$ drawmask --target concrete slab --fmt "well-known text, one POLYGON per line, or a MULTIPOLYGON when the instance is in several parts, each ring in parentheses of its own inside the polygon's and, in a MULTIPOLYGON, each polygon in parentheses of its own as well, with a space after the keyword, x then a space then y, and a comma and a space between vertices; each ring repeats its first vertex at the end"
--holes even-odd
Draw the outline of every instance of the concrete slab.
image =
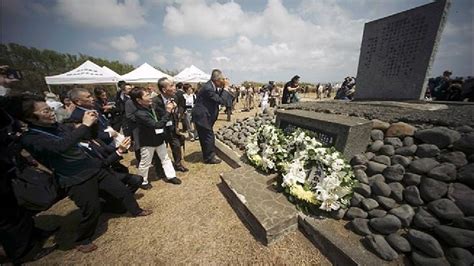
POLYGON ((221 174, 222 183, 220 185, 221 192, 225 195, 230 204, 251 231, 256 238, 266 245, 270 244, 277 240, 289 232, 297 230, 298 225, 297 216, 298 213, 294 205, 288 202, 284 194, 275 192, 272 184, 276 176, 274 175, 264 175, 257 172, 254 168, 247 166, 243 166, 229 172, 221 174))
POLYGON ((219 158, 220 158, 230 166, 235 169, 241 167, 245 164, 242 162, 242 157, 243 155, 239 153, 232 149, 220 140, 216 139, 215 142, 216 153, 219 158))

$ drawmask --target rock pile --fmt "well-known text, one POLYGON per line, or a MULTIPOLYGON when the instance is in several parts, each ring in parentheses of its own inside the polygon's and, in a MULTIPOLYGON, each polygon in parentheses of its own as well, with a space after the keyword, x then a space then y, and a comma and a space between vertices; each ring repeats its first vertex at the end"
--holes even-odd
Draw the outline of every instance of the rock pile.
POLYGON ((242 120, 237 120, 234 124, 224 127, 220 128, 216 133, 216 137, 230 147, 239 149, 244 152, 247 139, 247 137, 256 132, 259 127, 270 124, 274 124, 275 118, 273 112, 268 112, 263 114, 260 114, 254 117, 248 117, 242 120))
POLYGON ((360 186, 356 188, 350 207, 345 214, 345 218, 351 220, 349 226, 356 233, 363 236, 365 245, 381 258, 390 261, 398 258, 399 254, 406 254, 417 265, 427 265, 431 264, 442 265, 472 265, 474 261, 473 253, 474 241, 474 129, 469 126, 462 126, 455 128, 424 126, 418 129, 411 125, 401 122, 391 124, 373 119, 373 129, 371 133, 371 140, 365 153, 354 156, 351 161, 355 176, 360 182, 360 186))

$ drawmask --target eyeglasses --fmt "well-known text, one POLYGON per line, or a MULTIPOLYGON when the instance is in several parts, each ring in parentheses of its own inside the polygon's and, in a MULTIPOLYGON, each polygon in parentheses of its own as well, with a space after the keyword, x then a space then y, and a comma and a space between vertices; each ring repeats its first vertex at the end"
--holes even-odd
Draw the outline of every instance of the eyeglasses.
POLYGON ((54 113, 54 109, 50 108, 47 108, 37 111, 42 114, 45 114, 54 113))

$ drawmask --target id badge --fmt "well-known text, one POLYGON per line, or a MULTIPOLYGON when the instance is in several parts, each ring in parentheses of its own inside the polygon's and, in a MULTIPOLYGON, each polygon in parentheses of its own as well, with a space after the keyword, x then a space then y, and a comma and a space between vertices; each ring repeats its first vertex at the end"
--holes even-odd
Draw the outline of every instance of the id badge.
POLYGON ((156 135, 164 133, 164 130, 162 129, 155 129, 155 134, 158 134, 156 135))
POLYGON ((166 124, 166 126, 172 126, 173 125, 172 121, 168 121, 166 124))

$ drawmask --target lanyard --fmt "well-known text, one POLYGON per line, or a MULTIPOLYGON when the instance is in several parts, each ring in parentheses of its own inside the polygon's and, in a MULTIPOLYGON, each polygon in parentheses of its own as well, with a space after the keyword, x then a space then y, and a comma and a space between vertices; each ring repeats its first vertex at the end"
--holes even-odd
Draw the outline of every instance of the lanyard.
MULTIPOLYGON (((54 134, 41 130, 33 128, 29 128, 29 131, 31 131, 46 135, 53 137, 57 139, 63 139, 63 138, 54 134)), ((78 142, 77 146, 82 149, 82 147, 78 142)))
POLYGON ((151 109, 151 113, 152 117, 155 121, 156 122, 158 122, 157 116, 154 109, 153 110, 153 106, 151 109))
POLYGON ((58 139, 62 139, 62 138, 56 135, 42 130, 31 128, 29 128, 29 131, 31 131, 43 134, 54 137, 54 138, 58 139))

